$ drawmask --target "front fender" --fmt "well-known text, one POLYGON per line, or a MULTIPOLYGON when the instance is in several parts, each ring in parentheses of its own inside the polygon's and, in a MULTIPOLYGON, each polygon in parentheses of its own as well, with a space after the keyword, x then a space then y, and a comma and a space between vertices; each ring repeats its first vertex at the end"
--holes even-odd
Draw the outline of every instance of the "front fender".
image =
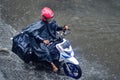
POLYGON ((74 57, 70 57, 72 58, 68 58, 65 62, 69 62, 75 64, 75 65, 79 65, 79 64, 78 60, 74 57))

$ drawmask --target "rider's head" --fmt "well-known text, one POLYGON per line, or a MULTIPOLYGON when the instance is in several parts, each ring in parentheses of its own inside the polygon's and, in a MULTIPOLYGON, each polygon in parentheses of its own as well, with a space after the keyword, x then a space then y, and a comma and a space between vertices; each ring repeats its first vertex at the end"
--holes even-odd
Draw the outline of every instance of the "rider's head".
POLYGON ((44 7, 41 12, 42 20, 46 22, 50 22, 52 20, 54 16, 54 12, 48 7, 44 7))

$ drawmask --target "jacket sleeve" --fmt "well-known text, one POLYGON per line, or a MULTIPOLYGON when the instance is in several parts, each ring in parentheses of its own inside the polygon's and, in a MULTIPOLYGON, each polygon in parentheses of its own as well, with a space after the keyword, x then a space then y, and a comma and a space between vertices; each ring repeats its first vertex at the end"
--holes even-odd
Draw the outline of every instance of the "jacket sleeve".
POLYGON ((39 34, 38 30, 36 30, 31 33, 32 35, 37 41, 42 42, 43 42, 44 39, 43 38, 39 36, 39 34))
POLYGON ((58 25, 57 23, 56 25, 56 30, 58 31, 62 31, 63 29, 63 27, 58 25))
POLYGON ((62 31, 63 29, 63 27, 57 27, 57 31, 62 31))

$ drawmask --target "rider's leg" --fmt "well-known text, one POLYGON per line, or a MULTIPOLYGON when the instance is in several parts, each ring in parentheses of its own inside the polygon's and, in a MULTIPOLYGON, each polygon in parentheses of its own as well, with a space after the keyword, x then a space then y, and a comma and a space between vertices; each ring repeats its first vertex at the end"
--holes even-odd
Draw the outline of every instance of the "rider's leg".
POLYGON ((58 69, 54 63, 52 61, 51 63, 54 73, 55 72, 59 71, 58 70, 58 69))

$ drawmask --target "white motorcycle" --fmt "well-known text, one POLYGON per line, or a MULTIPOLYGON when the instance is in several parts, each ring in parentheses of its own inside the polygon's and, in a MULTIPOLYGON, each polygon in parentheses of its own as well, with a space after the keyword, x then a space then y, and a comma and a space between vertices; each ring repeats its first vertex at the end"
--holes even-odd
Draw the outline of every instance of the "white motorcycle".
MULTIPOLYGON (((69 41, 64 38, 64 34, 65 36, 69 31, 70 30, 66 31, 64 29, 61 35, 59 36, 63 37, 59 39, 61 39, 61 42, 55 45, 55 46, 59 52, 60 56, 59 55, 59 60, 58 64, 61 63, 62 63, 63 68, 66 75, 76 79, 80 78, 82 74, 81 67, 80 69, 79 63, 75 57, 74 56, 74 52, 69 41)), ((36 60, 38 56, 33 53, 32 48, 29 48, 29 39, 28 35, 25 35, 25 33, 20 33, 20 34, 14 37, 13 40, 13 44, 14 42, 12 49, 12 51, 20 57, 25 63, 29 63, 30 61, 34 63, 38 63, 40 62, 36 60)), ((58 40, 54 40, 50 42, 51 43, 46 46, 48 46, 52 45, 53 42, 53 45, 55 41, 56 41, 58 40)), ((41 62, 42 64, 42 61, 41 62)), ((59 68, 59 65, 58 66, 59 68)))
MULTIPOLYGON (((64 71, 66 75, 71 77, 75 79, 79 79, 81 77, 82 73, 81 69, 79 65, 79 63, 75 57, 74 56, 74 52, 69 41, 64 38, 63 37, 63 41, 60 43, 56 44, 56 48, 57 48, 60 54, 60 57, 59 62, 62 62, 62 64, 64 71)), ((64 31, 62 35, 67 32, 64 31)))
MULTIPOLYGON (((79 79, 81 77, 82 73, 81 69, 79 65, 79 63, 75 57, 74 56, 74 52, 69 41, 64 38, 63 36, 67 34, 67 31, 63 31, 63 33, 61 35, 62 38, 60 39, 63 39, 62 42, 61 42, 57 44, 56 45, 57 50, 58 50, 60 55, 59 59, 58 63, 59 61, 58 65, 59 64, 58 66, 60 70, 60 66, 62 66, 65 74, 70 77, 74 78, 75 79, 79 79)), ((52 40, 51 39, 50 44, 46 45, 49 46, 55 42, 57 40, 52 40)), ((36 64, 39 65, 42 63, 46 65, 45 66, 47 69, 47 64, 45 64, 46 62, 45 63, 42 61, 41 60, 40 64, 36 64)))

